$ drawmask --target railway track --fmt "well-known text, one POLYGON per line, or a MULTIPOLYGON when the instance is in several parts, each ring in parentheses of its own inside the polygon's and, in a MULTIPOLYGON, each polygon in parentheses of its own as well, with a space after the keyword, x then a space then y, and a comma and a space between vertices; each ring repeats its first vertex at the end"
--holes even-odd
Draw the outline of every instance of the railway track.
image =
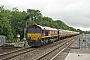
POLYGON ((56 54, 60 51, 64 49, 67 45, 67 47, 73 42, 74 42, 75 39, 73 38, 67 38, 69 39, 65 39, 61 41, 56 42, 53 44, 48 45, 41 47, 36 50, 32 52, 30 52, 26 54, 20 56, 12 59, 12 60, 16 59, 17 60, 51 60, 49 59, 54 58, 52 57, 56 55, 54 54, 56 54), (57 53, 54 52, 56 51, 57 52, 57 53), (56 50, 59 50, 59 51, 58 51, 56 50), (73 39, 74 39, 74 40, 73 41, 73 39), (70 44, 70 42, 71 42, 71 43, 70 44))
POLYGON ((49 59, 45 59, 48 58, 46 57, 50 55, 54 56, 56 54, 52 55, 52 54, 53 52, 58 50, 59 48, 59 51, 64 49, 64 48, 69 46, 74 40, 71 40, 74 38, 70 38, 70 39, 63 40, 57 43, 47 45, 42 47, 36 48, 31 48, 29 47, 15 51, 10 52, 5 54, 1 54, 0 56, 0 60, 9 60, 9 59, 14 60, 49 60, 52 59, 50 60, 54 60, 53 59, 51 56, 50 59, 49 59), (23 59, 22 57, 23 55, 23 59), (50 47, 50 45, 51 45, 51 46, 50 47), (48 48, 48 46, 49 46, 49 47, 48 48))
POLYGON ((2 54, 0 54, 0 60, 7 60, 15 57, 22 54, 35 50, 35 48, 30 49, 32 48, 28 47, 27 47, 25 48, 20 49, 6 53, 2 54))
POLYGON ((41 56, 36 59, 37 60, 53 60, 56 56, 56 55, 52 57, 49 58, 50 55, 53 55, 53 52, 55 55, 55 51, 59 50, 60 52, 58 54, 62 52, 64 50, 69 46, 70 46, 70 43, 71 45, 73 41, 71 39, 70 41, 66 41, 56 48, 52 50, 41 56), (48 57, 48 58, 47 59, 47 57, 48 57))

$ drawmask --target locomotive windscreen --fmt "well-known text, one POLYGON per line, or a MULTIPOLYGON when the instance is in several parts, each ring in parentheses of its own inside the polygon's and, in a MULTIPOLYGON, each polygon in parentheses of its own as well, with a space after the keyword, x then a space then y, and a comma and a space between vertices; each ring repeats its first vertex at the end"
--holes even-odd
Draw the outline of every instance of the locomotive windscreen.
POLYGON ((28 33, 34 33, 34 28, 30 28, 29 30, 28 28, 28 33))
POLYGON ((40 29, 38 27, 36 30, 36 33, 41 33, 40 29))
POLYGON ((28 31, 28 33, 41 33, 41 30, 38 28, 29 28, 28 31))

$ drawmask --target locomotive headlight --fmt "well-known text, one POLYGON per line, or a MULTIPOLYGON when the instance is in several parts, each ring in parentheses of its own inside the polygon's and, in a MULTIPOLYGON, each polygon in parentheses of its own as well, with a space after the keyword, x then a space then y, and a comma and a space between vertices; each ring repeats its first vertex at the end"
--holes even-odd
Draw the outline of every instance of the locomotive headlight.
POLYGON ((31 37, 28 38, 31 39, 31 37))
POLYGON ((31 35, 28 35, 29 38, 31 35))
POLYGON ((37 38, 40 39, 40 37, 37 38))

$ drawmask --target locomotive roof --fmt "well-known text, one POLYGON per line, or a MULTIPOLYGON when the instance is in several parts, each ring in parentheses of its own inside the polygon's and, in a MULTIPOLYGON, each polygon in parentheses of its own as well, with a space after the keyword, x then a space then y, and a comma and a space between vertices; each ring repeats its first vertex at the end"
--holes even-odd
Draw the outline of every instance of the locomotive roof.
POLYGON ((43 30, 45 29, 46 30, 58 30, 55 28, 53 28, 45 26, 37 25, 38 26, 42 28, 40 29, 44 29, 43 30))
POLYGON ((48 27, 46 26, 36 25, 34 25, 39 27, 43 30, 58 30, 55 28, 48 27))

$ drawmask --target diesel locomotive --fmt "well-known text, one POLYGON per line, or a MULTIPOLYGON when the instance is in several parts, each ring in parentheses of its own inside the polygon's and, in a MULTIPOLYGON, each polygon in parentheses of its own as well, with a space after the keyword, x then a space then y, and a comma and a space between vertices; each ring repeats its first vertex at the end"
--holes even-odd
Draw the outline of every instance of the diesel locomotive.
POLYGON ((40 46, 50 43, 60 40, 64 38, 65 38, 77 35, 79 34, 79 32, 75 32, 66 30, 58 29, 45 26, 35 25, 31 25, 31 26, 27 28, 27 39, 28 45, 33 46, 40 46))

